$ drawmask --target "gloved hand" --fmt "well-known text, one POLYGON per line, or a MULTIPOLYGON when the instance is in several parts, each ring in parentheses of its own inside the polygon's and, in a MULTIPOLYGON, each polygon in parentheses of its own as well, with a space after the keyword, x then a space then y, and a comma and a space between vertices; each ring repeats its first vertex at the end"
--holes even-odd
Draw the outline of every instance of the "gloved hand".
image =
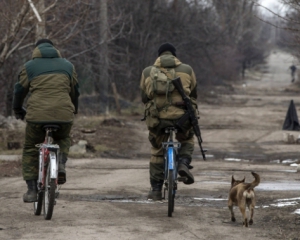
POLYGON ((26 109, 22 107, 23 108, 18 109, 14 109, 14 112, 17 120, 18 119, 24 120, 26 113, 26 109))

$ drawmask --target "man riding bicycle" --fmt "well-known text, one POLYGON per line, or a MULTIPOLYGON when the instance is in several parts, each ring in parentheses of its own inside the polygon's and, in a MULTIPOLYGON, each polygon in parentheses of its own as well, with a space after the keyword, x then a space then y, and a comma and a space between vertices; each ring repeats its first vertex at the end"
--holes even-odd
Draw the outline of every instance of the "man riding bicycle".
MULTIPOLYGON (((190 66, 179 61, 176 55, 176 49, 171 43, 163 43, 158 50, 158 57, 153 65, 144 69, 141 77, 140 86, 142 93, 142 101, 145 105, 145 118, 149 133, 149 140, 152 146, 151 150, 150 169, 150 177, 151 191, 149 192, 148 199, 158 200, 162 200, 162 189, 164 177, 164 160, 162 143, 167 141, 169 134, 164 131, 166 127, 175 126, 177 122, 185 113, 185 106, 182 97, 170 81, 180 76, 183 87, 186 94, 191 99, 195 111, 197 111, 197 84, 195 75, 193 70, 190 66)), ((178 171, 179 175, 186 178, 184 184, 190 184, 194 183, 194 178, 189 169, 191 169, 192 154, 194 149, 194 133, 190 121, 185 121, 176 134, 176 138, 181 144, 179 151, 178 171)))
POLYGON ((13 109, 17 119, 24 119, 26 114, 26 127, 25 140, 22 158, 22 167, 23 179, 26 181, 28 190, 23 197, 23 202, 35 202, 37 199, 37 185, 39 160, 38 159, 39 153, 36 145, 44 141, 45 135, 43 128, 44 124, 56 124, 61 127, 57 132, 53 132, 54 143, 58 144, 60 148, 58 180, 58 184, 64 184, 66 181, 66 174, 65 167, 69 150, 71 143, 70 136, 69 136, 74 118, 74 114, 77 114, 78 106, 79 89, 76 71, 73 65, 67 60, 62 58, 60 53, 49 39, 40 39, 37 42, 33 51, 32 59, 24 64, 18 77, 18 81, 15 85, 14 90, 13 109), (26 110, 22 107, 25 97, 29 94, 26 110))

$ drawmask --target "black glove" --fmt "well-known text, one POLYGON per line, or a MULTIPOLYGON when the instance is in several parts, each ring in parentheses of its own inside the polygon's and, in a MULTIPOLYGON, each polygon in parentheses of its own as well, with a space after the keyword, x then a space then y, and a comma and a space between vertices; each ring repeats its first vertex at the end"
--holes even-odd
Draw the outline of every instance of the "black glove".
POLYGON ((18 119, 24 120, 26 113, 26 109, 22 107, 21 109, 14 109, 14 112, 17 120, 18 119))

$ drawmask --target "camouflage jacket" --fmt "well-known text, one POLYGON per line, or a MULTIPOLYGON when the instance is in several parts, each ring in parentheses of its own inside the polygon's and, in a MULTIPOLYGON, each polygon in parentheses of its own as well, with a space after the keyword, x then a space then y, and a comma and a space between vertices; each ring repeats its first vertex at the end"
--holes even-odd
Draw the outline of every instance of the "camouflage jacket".
POLYGON ((37 46, 33 51, 32 60, 25 63, 18 77, 18 81, 15 85, 14 89, 13 110, 20 109, 22 106, 25 98, 28 94, 26 121, 36 123, 61 123, 72 122, 74 118, 74 113, 77 113, 78 105, 79 89, 76 72, 74 67, 70 62, 63 58, 61 58, 60 52, 49 43, 44 43, 37 46))
MULTIPOLYGON (((195 108, 197 108, 197 102, 196 104, 197 94, 197 84, 195 75, 192 67, 179 61, 179 59, 174 56, 169 52, 165 52, 156 59, 154 66, 162 68, 174 68, 176 77, 180 77, 182 82, 183 87, 186 95, 190 97, 195 108)), ((173 105, 163 108, 165 101, 165 96, 157 96, 155 100, 159 111, 159 118, 164 119, 176 119, 182 116, 185 112, 183 108, 176 106, 176 103, 179 103, 183 101, 180 95, 176 89, 172 94, 171 97, 173 105)), ((143 70, 140 82, 140 86, 142 94, 142 99, 143 103, 147 105, 148 102, 152 100, 146 93, 147 91, 146 87, 150 77, 150 72, 153 66, 149 66, 143 70)))

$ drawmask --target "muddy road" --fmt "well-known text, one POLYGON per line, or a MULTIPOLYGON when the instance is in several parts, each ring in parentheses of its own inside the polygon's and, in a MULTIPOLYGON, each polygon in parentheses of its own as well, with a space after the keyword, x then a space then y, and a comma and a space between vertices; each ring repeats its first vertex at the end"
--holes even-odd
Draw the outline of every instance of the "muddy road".
MULTIPOLYGON (((284 144, 282 127, 290 100, 294 100, 295 104, 300 106, 300 101, 298 81, 291 85, 288 69, 293 57, 281 52, 276 52, 271 55, 267 66, 262 66, 260 70, 247 73, 247 78, 241 83, 234 86, 232 91, 226 91, 222 89, 212 90, 199 102, 203 143, 204 148, 208 149, 208 160, 204 162, 197 147, 195 151, 192 171, 195 177, 195 183, 187 186, 179 182, 175 206, 175 211, 172 218, 167 217, 167 202, 150 202, 146 198, 149 188, 148 158, 149 146, 146 129, 137 116, 125 120, 127 124, 135 127, 133 133, 135 140, 133 157, 119 158, 101 158, 69 159, 67 166, 68 182, 62 186, 52 220, 46 222, 42 216, 34 216, 32 204, 24 204, 21 197, 25 191, 25 185, 20 176, 0 177, 0 239, 134 239, 212 239, 216 240, 233 239, 293 239, 300 239, 300 173, 297 168, 299 153, 299 144, 284 144), (254 224, 247 228, 242 227, 242 218, 239 210, 235 207, 236 223, 231 222, 227 202, 228 193, 232 174, 238 179, 245 176, 247 182, 253 181, 250 171, 256 171, 261 177, 261 184, 256 188, 257 202, 254 217, 254 224)), ((299 132, 290 132, 297 137, 299 132)), ((124 151, 124 156, 128 156, 124 151)))

